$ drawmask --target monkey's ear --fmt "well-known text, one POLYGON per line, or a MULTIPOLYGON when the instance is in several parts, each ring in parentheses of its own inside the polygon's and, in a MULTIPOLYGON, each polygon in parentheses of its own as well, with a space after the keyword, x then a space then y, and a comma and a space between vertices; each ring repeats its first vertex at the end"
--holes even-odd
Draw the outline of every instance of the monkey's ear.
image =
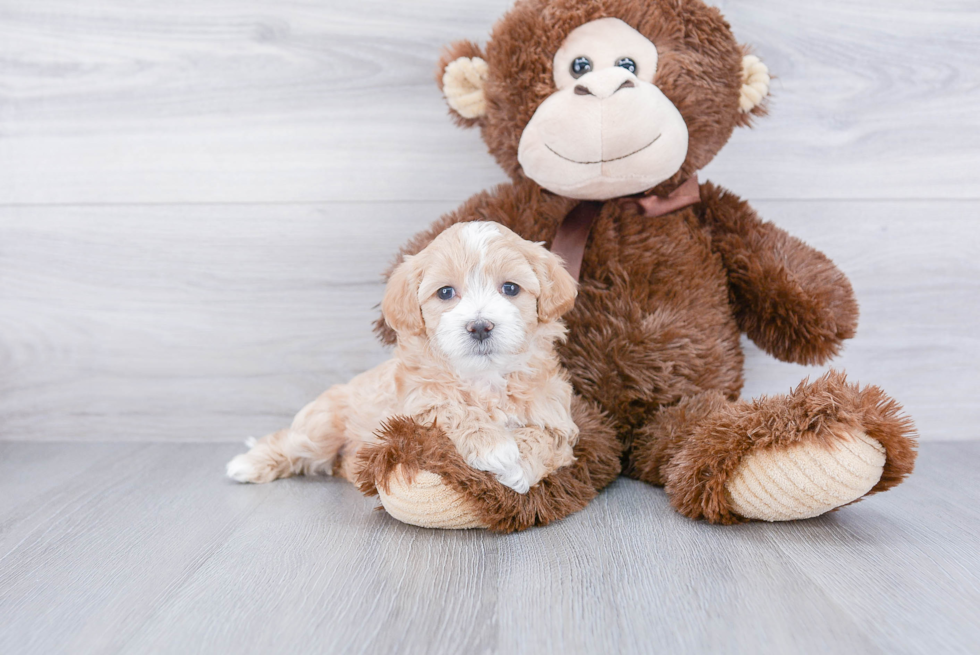
POLYGON ((486 112, 486 103, 484 88, 488 74, 488 66, 478 46, 470 41, 458 41, 446 48, 440 60, 437 72, 437 82, 457 123, 464 127, 471 127, 478 124, 486 112))
POLYGON ((771 79, 768 67, 754 54, 744 54, 742 61, 742 83, 739 102, 739 110, 743 117, 742 124, 748 124, 749 116, 762 116, 766 114, 766 99, 769 93, 771 79))

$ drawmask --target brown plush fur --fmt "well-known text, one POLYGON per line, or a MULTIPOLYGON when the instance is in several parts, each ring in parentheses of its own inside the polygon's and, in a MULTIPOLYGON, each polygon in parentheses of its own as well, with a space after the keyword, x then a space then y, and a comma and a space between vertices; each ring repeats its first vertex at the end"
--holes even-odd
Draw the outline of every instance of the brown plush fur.
MULTIPOLYGON (((724 492, 725 481, 748 452, 808 440, 830 443, 848 428, 864 430, 887 449, 885 472, 873 493, 896 485, 911 471, 915 456, 914 429, 897 404, 874 386, 860 390, 834 373, 789 394, 740 403, 743 357, 739 341, 741 331, 771 355, 786 361, 810 364, 828 361, 855 332, 858 310, 849 282, 827 257, 760 218, 738 197, 709 183, 701 186, 702 203, 659 218, 640 217, 632 203, 606 201, 593 227, 583 259, 578 300, 566 319, 570 338, 558 351, 577 393, 606 412, 582 427, 577 456, 612 471, 607 458, 623 447, 625 474, 665 487, 676 509, 689 517, 724 523, 737 521, 724 492), (612 433, 620 444, 606 443, 612 433)), ((689 156, 678 173, 646 194, 666 195, 713 158, 737 127, 751 120, 738 111, 741 59, 746 50, 737 43, 719 11, 692 0, 522 0, 496 26, 484 53, 468 41, 454 44, 439 66, 461 56, 484 56, 489 64, 486 117, 456 122, 480 127, 487 146, 514 181, 477 195, 407 243, 402 253, 416 253, 448 225, 461 221, 490 220, 502 223, 526 239, 551 243, 562 220, 578 202, 545 191, 522 174, 516 156, 521 133, 540 103, 555 91, 551 68, 552 55, 573 28, 606 15, 620 18, 655 42, 661 57, 655 83, 679 109, 690 131, 689 156)), ((386 446, 372 455, 372 470, 380 481, 398 462, 442 474, 453 488, 469 490, 474 503, 497 529, 518 529, 567 514, 587 493, 564 486, 584 480, 565 470, 550 476, 532 498, 521 499, 478 472, 458 468, 450 451, 411 444, 446 442, 437 432, 400 422, 388 431, 386 446)), ((379 318, 376 331, 389 344, 394 338, 379 318)), ((763 115, 767 109, 761 104, 751 115, 763 115)), ((362 480, 366 490, 373 484, 370 475, 362 480)))
POLYGON ((850 429, 863 430, 886 448, 886 462, 882 477, 870 493, 884 491, 898 484, 913 468, 915 456, 914 443, 905 436, 912 432, 911 420, 900 415, 900 406, 875 386, 863 388, 849 384, 842 373, 831 371, 812 383, 803 382, 789 395, 731 403, 715 392, 701 394, 663 411, 640 431, 634 444, 633 474, 640 479, 666 487, 673 506, 684 515, 727 524, 741 520, 729 508, 724 485, 746 455, 755 450, 784 447, 803 441, 814 441, 830 445, 850 429))
POLYGON ((509 532, 545 525, 584 508, 597 493, 613 481, 620 473, 619 457, 622 449, 613 432, 594 405, 575 397, 572 404, 572 415, 581 432, 581 437, 574 450, 576 461, 552 474, 525 494, 520 494, 498 483, 491 474, 469 467, 442 431, 432 426, 421 425, 406 417, 391 419, 379 435, 381 443, 364 447, 359 454, 361 472, 355 482, 365 494, 376 495, 378 480, 386 492, 386 482, 398 464, 409 479, 422 470, 438 474, 454 489, 470 499, 472 505, 477 508, 477 518, 495 532, 509 532))
POLYGON ((703 215, 700 219, 711 235, 714 250, 720 255, 727 273, 731 302, 739 328, 761 347, 781 360, 804 364, 821 364, 839 352, 841 342, 854 336, 858 315, 858 308, 849 282, 827 257, 769 223, 762 223, 749 205, 732 194, 709 184, 702 188, 703 215))

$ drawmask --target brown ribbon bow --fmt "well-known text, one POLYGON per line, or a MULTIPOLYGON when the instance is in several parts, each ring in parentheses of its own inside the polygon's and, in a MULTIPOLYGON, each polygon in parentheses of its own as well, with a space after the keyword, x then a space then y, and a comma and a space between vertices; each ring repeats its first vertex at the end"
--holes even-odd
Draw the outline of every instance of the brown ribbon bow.
MULTIPOLYGON (((582 262, 587 241, 593 224, 600 212, 604 203, 596 201, 583 201, 572 209, 559 227, 552 244, 551 251, 563 259, 566 270, 578 281, 582 262)), ((700 187, 696 173, 665 198, 654 196, 621 198, 617 202, 637 205, 642 216, 649 218, 657 218, 700 202, 700 187)))

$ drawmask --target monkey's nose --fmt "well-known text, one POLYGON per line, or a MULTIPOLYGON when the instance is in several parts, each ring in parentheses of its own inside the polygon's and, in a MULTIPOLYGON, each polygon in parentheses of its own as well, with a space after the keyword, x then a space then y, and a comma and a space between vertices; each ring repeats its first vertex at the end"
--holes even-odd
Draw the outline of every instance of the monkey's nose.
POLYGON ((491 332, 494 327, 493 323, 484 319, 479 319, 470 322, 466 325, 466 329, 472 338, 482 343, 484 341, 491 336, 491 332))
POLYGON ((601 100, 608 98, 622 90, 636 87, 633 74, 620 67, 615 67, 584 75, 573 88, 575 95, 586 96, 593 96, 601 100))

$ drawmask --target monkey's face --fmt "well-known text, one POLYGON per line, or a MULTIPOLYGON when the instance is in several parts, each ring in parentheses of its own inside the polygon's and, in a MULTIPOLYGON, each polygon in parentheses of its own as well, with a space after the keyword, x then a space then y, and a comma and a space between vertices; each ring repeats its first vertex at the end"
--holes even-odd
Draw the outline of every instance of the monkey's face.
POLYGON ((518 150, 518 160, 527 176, 548 190, 570 198, 601 200, 638 193, 654 187, 674 175, 686 160, 688 145, 688 129, 680 112, 654 83, 659 55, 655 44, 618 18, 602 18, 582 25, 570 33, 553 58, 553 74, 557 91, 540 105, 523 131, 518 150))
POLYGON ((735 127, 749 125, 752 116, 763 116, 770 78, 764 64, 738 44, 720 11, 697 0, 521 0, 497 23, 485 50, 470 41, 457 41, 444 52, 438 73, 442 90, 458 125, 480 128, 491 153, 514 180, 529 179, 558 195, 585 200, 602 200, 639 193, 666 195, 707 164, 729 139, 735 127))

